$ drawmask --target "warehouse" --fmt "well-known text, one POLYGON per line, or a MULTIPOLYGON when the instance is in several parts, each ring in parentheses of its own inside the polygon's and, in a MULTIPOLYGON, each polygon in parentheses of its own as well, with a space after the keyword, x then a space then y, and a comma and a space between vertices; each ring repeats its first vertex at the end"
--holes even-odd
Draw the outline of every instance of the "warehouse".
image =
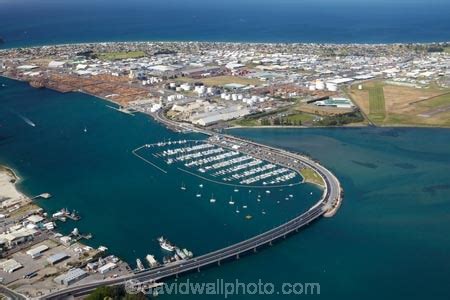
POLYGON ((116 268, 118 266, 114 263, 110 262, 111 263, 108 263, 98 268, 98 272, 101 274, 104 274, 116 268))
POLYGON ((83 270, 79 268, 75 268, 75 269, 70 270, 66 273, 56 277, 54 280, 57 283, 63 285, 68 286, 88 276, 88 273, 83 270))
POLYGON ((52 265, 54 265, 64 260, 69 258, 70 257, 67 253, 63 252, 59 252, 47 258, 47 262, 52 265))
POLYGON ((9 259, 0 263, 0 267, 3 271, 8 273, 12 273, 17 270, 23 267, 22 265, 13 259, 9 259))
POLYGON ((42 253, 48 250, 50 248, 46 245, 39 245, 27 251, 26 254, 31 256, 33 259, 42 256, 42 253))

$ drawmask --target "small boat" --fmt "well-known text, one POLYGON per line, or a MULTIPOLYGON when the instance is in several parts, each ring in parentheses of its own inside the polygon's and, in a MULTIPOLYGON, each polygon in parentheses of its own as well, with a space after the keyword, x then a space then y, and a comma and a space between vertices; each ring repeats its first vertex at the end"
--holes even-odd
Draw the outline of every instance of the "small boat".
POLYGON ((145 268, 142 262, 138 257, 136 260, 137 268, 140 272, 141 271, 145 269, 145 268))
POLYGON ((168 240, 164 239, 162 236, 158 238, 158 242, 159 242, 161 248, 167 251, 172 252, 176 249, 175 248, 168 240))
POLYGON ((88 131, 86 127, 84 129, 85 134, 86 132, 87 134, 87 130, 88 131))
POLYGON ((252 216, 251 215, 247 215, 246 214, 245 219, 248 220, 252 219, 252 216))
POLYGON ((242 208, 246 209, 247 207, 247 205, 243 205, 242 208))
POLYGON ((213 195, 213 193, 210 200, 211 203, 215 203, 216 201, 216 200, 213 195))
POLYGON ((310 195, 313 195, 313 192, 310 192, 310 195))
POLYGON ((235 187, 234 192, 239 192, 239 189, 236 188, 235 187))
POLYGON ((262 211, 262 214, 265 215, 267 213, 264 211, 262 211))
POLYGON ((202 195, 199 193, 197 193, 196 196, 198 198, 200 198, 202 195))
POLYGON ((236 213, 240 213, 240 211, 238 210, 236 210, 236 213))
POLYGON ((231 205, 234 205, 235 203, 232 198, 233 197, 231 197, 229 202, 227 202, 231 205))
POLYGON ((186 188, 184 184, 185 183, 182 183, 180 189, 182 190, 186 190, 186 188))
POLYGON ((293 195, 291 194, 288 196, 291 198, 293 198, 293 195))
POLYGON ((199 187, 202 188, 203 188, 203 184, 199 184, 199 187))
POLYGON ((266 190, 266 194, 270 194, 271 193, 270 190, 266 190))

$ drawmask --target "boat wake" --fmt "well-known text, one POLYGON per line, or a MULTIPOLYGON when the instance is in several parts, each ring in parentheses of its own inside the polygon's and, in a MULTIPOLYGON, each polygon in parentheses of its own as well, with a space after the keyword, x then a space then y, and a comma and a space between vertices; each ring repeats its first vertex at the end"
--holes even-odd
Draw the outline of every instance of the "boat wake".
POLYGON ((36 124, 33 122, 28 118, 20 114, 17 114, 24 122, 32 127, 36 127, 36 124))

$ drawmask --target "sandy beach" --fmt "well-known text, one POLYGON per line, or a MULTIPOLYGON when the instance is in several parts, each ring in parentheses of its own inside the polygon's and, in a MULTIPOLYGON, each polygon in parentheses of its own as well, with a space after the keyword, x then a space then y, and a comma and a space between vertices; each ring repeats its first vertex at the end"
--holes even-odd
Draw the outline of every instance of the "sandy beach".
POLYGON ((23 200, 26 197, 18 191, 15 185, 18 179, 14 172, 6 167, 0 166, 0 201, 3 205, 5 201, 12 202, 23 200))

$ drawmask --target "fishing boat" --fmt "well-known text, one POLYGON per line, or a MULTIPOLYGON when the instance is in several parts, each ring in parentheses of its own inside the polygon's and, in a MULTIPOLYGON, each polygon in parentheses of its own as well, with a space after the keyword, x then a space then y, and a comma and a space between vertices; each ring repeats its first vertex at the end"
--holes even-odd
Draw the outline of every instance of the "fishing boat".
POLYGON ((161 248, 167 251, 172 252, 176 249, 175 248, 168 240, 164 239, 162 236, 158 238, 158 242, 159 242, 161 248))
POLYGON ((86 132, 87 134, 87 130, 88 131, 86 127, 84 129, 85 134, 86 132))
POLYGON ((182 183, 180 189, 182 190, 186 190, 186 188, 183 182, 182 183))
POLYGON ((231 205, 234 205, 235 203, 232 198, 233 197, 231 197, 229 202, 227 202, 231 205))

